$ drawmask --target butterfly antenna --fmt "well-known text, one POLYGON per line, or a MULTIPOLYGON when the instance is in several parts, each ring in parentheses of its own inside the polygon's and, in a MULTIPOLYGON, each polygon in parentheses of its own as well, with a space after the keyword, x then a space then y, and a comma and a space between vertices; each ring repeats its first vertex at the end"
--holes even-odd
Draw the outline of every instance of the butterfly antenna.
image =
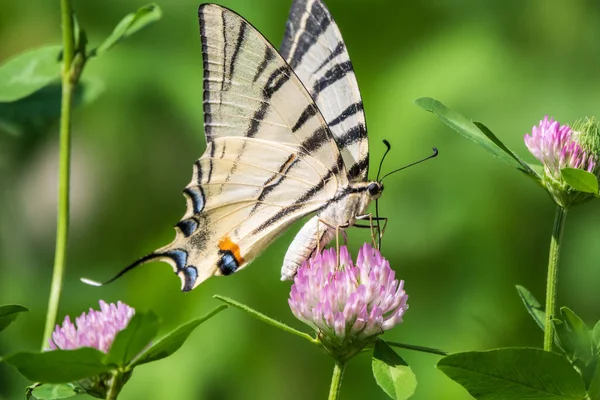
POLYGON ((439 152, 437 148, 433 147, 432 150, 433 150, 433 154, 427 157, 407 165, 392 171, 384 175, 379 181, 380 182, 381 182, 388 176, 395 173, 410 167, 428 160, 437 156, 439 152))
POLYGON ((137 267, 147 262, 160 258, 162 254, 152 253, 139 259, 130 265, 126 267, 118 273, 115 276, 104 282, 98 282, 90 279, 84 278, 80 278, 80 281, 86 284, 93 286, 98 286, 96 287, 104 286, 116 280, 128 272, 137 267))
MULTIPOLYGON (((380 163, 378 172, 377 177, 377 181, 381 183, 386 177, 397 172, 425 161, 430 159, 436 157, 439 153, 437 148, 433 147, 433 154, 425 158, 412 163, 397 169, 386 174, 383 177, 379 178, 383 162, 388 152, 390 151, 391 147, 387 140, 383 140, 384 144, 386 145, 387 149, 380 163)), ((376 213, 378 236, 378 248, 381 252, 382 240, 380 221, 379 214, 378 199, 376 199, 375 202, 376 213)))
POLYGON ((384 153, 380 162, 377 175, 377 181, 380 181, 379 178, 381 171, 383 163, 387 155, 391 149, 391 147, 390 143, 386 140, 384 138, 383 142, 387 148, 387 149, 384 153))
MULTIPOLYGON (((383 142, 387 149, 386 150, 383 155, 379 165, 377 176, 377 181, 380 181, 379 177, 380 177, 382 166, 385 159, 387 155, 390 151, 391 150, 391 146, 389 142, 388 141, 384 139, 383 142)), ((378 248, 380 251, 381 247, 381 229, 379 215, 378 203, 378 199, 375 200, 376 216, 377 223, 378 243, 378 248)))

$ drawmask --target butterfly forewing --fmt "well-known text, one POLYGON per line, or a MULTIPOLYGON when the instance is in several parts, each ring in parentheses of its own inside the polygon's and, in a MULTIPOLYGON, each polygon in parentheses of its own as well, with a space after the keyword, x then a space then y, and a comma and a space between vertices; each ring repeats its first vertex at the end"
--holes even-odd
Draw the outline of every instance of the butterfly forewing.
POLYGON ((290 12, 285 35, 281 48, 281 54, 293 69, 307 89, 324 117, 341 151, 350 181, 363 181, 367 179, 368 169, 368 141, 362 101, 352 65, 344 42, 337 26, 325 5, 319 0, 295 0, 290 12))
POLYGON ((177 235, 174 241, 153 254, 170 263, 181 278, 184 290, 190 290, 212 275, 230 274, 244 267, 292 222, 323 207, 348 181, 343 158, 323 117, 309 94, 293 71, 266 39, 244 19, 228 9, 212 4, 206 4, 199 7, 204 73, 204 109, 207 146, 205 153, 195 164, 192 181, 184 191, 188 205, 187 212, 177 226, 177 235))

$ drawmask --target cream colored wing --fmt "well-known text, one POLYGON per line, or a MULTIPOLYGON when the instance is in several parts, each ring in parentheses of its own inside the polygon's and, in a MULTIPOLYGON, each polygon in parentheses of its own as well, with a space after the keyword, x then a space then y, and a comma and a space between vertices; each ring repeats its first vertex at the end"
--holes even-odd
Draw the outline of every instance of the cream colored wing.
POLYGON ((348 181, 343 159, 325 122, 307 91, 291 69, 267 40, 243 18, 228 9, 212 4, 200 5, 199 13, 204 71, 204 111, 207 146, 205 153, 195 164, 193 178, 184 191, 187 202, 187 211, 176 227, 176 238, 172 243, 143 258, 132 266, 154 259, 161 259, 171 264, 182 281, 182 290, 189 291, 212 275, 228 275, 245 267, 279 234, 294 221, 325 206, 348 181))
POLYGON ((321 0, 294 0, 289 15, 284 39, 281 46, 281 53, 308 90, 325 119, 342 153, 350 181, 363 181, 367 180, 369 159, 367 132, 362 100, 352 65, 344 42, 340 32, 328 9, 321 0))

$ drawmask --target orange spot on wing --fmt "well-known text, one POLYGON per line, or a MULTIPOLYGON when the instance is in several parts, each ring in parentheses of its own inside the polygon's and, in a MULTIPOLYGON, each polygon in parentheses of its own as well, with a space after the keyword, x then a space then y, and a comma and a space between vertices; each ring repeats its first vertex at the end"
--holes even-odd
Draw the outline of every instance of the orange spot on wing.
POLYGON ((238 265, 242 265, 245 262, 241 254, 239 246, 231 240, 229 236, 225 236, 219 240, 219 249, 222 251, 230 251, 233 255, 237 261, 238 265))

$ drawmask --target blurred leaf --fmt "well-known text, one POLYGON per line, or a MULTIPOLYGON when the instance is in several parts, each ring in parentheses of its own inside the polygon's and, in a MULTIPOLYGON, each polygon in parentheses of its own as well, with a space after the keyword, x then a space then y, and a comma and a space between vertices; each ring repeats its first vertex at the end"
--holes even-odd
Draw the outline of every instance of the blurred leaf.
POLYGON ((134 13, 126 15, 117 25, 109 37, 107 38, 94 50, 90 56, 97 56, 110 49, 120 41, 161 18, 162 14, 160 7, 156 4, 150 4, 140 8, 134 13))
POLYGON ((590 400, 600 400, 600 362, 596 362, 596 368, 589 387, 588 389, 588 393, 590 400))
POLYGON ((572 399, 584 400, 586 394, 585 386, 581 377, 574 369, 566 358, 555 353, 531 348, 505 348, 481 352, 469 352, 452 354, 441 359, 437 365, 446 375, 463 386, 474 398, 482 400, 529 399, 563 400, 572 399))
POLYGON ((29 353, 25 352, 13 354, 3 359, 3 361, 13 366, 24 376, 32 381, 50 383, 63 383, 76 381, 85 378, 95 376, 101 373, 109 371, 111 368, 103 364, 104 353, 93 348, 82 348, 75 350, 56 350, 38 353, 29 353))
POLYGON ((28 96, 44 87, 60 77, 61 72, 60 59, 61 46, 45 46, 17 55, 0 66, 0 102, 10 102, 18 100, 28 96))
POLYGON ((561 174, 564 180, 572 187, 577 190, 582 192, 595 194, 597 195, 599 190, 598 185, 598 180, 595 175, 589 172, 580 169, 572 168, 561 168, 561 174))
POLYGON ((479 122, 473 122, 462 115, 449 109, 439 101, 431 98, 420 98, 414 101, 420 107, 437 115, 443 122, 466 138, 473 141, 494 156, 507 163, 527 173, 535 179, 539 179, 539 174, 501 142, 486 126, 479 122))
POLYGON ((75 396, 81 393, 86 393, 80 387, 72 383, 56 384, 49 384, 45 383, 35 387, 31 393, 38 399, 43 400, 61 399, 75 396))
POLYGON ((560 312, 568 332, 569 338, 573 348, 573 355, 577 358, 581 359, 587 363, 591 362, 593 355, 592 339, 589 330, 583 321, 573 311, 566 307, 561 307, 560 312))
POLYGON ((527 310, 534 320, 543 331, 545 330, 545 314, 544 310, 542 306, 533 295, 531 292, 524 287, 520 285, 516 285, 517 291, 523 302, 527 310))
POLYGON ((413 395, 416 389, 417 383, 416 377, 406 362, 383 340, 377 340, 375 343, 372 361, 372 366, 373 374, 378 385, 383 389, 385 393, 393 399, 397 399, 401 400, 408 399, 413 395))
POLYGON ((29 311, 28 309, 22 306, 18 305, 4 305, 0 307, 0 332, 5 329, 14 322, 18 315, 23 312, 29 311))
MULTIPOLYGON (((22 99, 8 103, 0 103, 0 132, 3 131, 13 135, 21 135, 26 132, 35 132, 46 128, 50 125, 58 120, 60 116, 61 86, 59 82, 48 85, 22 99)), ((93 77, 84 77, 75 90, 73 105, 75 107, 88 103, 94 100, 101 94, 104 89, 104 84, 100 79, 93 77)))
POLYGON ((139 358, 134 361, 130 366, 133 367, 143 364, 159 360, 169 356, 176 352, 183 344, 194 329, 207 320, 228 307, 227 305, 221 305, 210 312, 206 315, 197 319, 191 321, 183 325, 174 331, 168 334, 157 342, 153 344, 141 354, 139 358))
POLYGON ((157 335, 159 326, 158 317, 152 312, 137 312, 130 321, 126 328, 118 333, 110 349, 105 362, 107 364, 114 364, 120 367, 124 367, 130 363, 133 359, 141 353, 157 335))
POLYGON ((598 351, 600 348, 600 321, 598 321, 595 325, 592 332, 592 336, 594 344, 596 348, 596 353, 598 353, 598 351))

